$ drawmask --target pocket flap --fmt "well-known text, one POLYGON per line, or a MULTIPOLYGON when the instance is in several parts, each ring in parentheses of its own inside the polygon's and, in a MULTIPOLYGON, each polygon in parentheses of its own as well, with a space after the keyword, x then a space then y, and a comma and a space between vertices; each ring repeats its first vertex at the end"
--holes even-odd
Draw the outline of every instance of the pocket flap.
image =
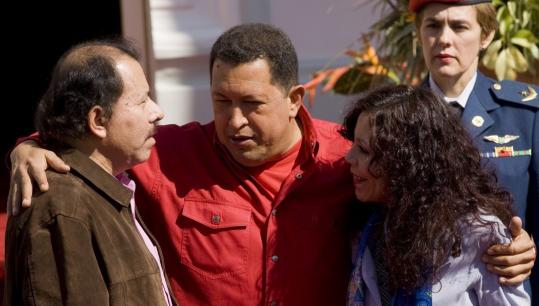
POLYGON ((250 220, 251 210, 247 208, 243 208, 215 203, 204 201, 190 200, 186 200, 182 212, 182 216, 183 216, 212 229, 221 229, 237 227, 247 227, 250 220))

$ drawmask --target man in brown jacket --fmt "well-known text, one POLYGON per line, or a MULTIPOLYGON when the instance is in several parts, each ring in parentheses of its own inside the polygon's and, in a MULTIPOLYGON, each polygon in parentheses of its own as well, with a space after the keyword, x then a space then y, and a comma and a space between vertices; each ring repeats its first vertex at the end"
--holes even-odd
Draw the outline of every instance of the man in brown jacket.
POLYGON ((165 277, 157 246, 136 214, 133 195, 134 184, 123 172, 129 168, 148 159, 152 147, 155 143, 154 135, 157 123, 163 116, 161 109, 148 96, 149 88, 135 49, 128 42, 115 40, 84 43, 74 47, 64 54, 55 67, 49 87, 38 106, 36 124, 42 145, 55 151, 70 167, 70 172, 64 175, 48 170, 49 192, 35 194, 31 202, 36 204, 19 215, 9 219, 6 235, 6 270, 5 305, 176 305, 165 277))

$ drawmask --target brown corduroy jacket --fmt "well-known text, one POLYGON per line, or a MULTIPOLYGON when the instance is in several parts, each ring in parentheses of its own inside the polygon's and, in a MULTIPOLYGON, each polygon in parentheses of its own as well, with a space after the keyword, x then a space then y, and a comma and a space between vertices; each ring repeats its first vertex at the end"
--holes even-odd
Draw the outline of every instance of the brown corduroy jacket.
POLYGON ((6 275, 4 305, 81 305, 86 306, 101 305, 162 305, 166 305, 158 266, 136 229, 129 208, 132 192, 100 167, 78 151, 70 150, 60 156, 72 167, 69 174, 60 174, 48 171, 49 191, 34 196, 31 207, 18 216, 9 219, 6 234, 6 275))

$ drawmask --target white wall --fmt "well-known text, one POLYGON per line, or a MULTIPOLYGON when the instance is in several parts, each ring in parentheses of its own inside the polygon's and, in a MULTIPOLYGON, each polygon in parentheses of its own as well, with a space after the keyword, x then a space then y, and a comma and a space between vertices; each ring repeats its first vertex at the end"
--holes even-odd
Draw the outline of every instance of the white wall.
MULTIPOLYGON (((327 66, 345 65, 350 63, 350 58, 342 55, 343 51, 354 44, 363 32, 367 32, 369 27, 375 20, 372 5, 360 4, 359 0, 302 0, 298 1, 272 0, 271 23, 281 27, 291 38, 296 47, 299 59, 300 73, 300 81, 304 83, 308 81, 313 73, 327 66)), ((352 98, 328 93, 323 93, 319 90, 313 107, 309 109, 314 117, 340 122, 342 118, 341 114, 352 98)))

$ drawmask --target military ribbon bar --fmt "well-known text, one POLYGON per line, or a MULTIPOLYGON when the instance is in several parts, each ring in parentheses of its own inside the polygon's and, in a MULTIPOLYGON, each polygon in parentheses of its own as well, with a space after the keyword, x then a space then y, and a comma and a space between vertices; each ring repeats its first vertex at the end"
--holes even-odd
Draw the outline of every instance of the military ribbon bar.
POLYGON ((484 152, 480 153, 481 157, 488 158, 508 157, 525 156, 530 156, 532 155, 532 151, 533 150, 530 149, 526 150, 501 150, 493 152, 484 152))

